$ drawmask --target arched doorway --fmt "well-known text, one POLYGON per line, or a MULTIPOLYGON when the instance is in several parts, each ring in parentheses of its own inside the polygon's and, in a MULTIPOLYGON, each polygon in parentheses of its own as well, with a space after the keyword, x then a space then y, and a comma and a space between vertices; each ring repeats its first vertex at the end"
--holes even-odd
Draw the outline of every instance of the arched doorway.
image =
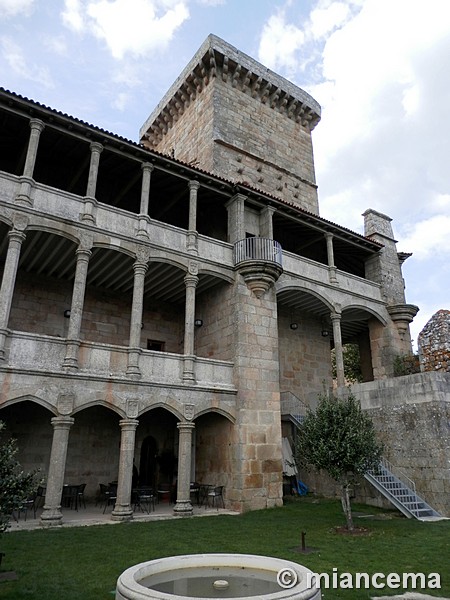
POLYGON ((139 473, 138 477, 140 486, 150 486, 156 489, 156 484, 158 445, 156 439, 150 435, 145 437, 142 443, 140 455, 139 469, 139 473))

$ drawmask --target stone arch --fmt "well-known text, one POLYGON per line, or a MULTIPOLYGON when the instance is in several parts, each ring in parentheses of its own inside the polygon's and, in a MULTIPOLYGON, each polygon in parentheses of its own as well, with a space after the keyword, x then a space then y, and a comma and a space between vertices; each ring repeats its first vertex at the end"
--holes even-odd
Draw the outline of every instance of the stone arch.
POLYGON ((202 411, 195 416, 195 442, 192 459, 195 480, 220 485, 229 486, 233 469, 233 433, 235 429, 235 421, 224 411, 216 408, 202 411))
POLYGON ((195 415, 194 420, 195 420, 204 415, 208 413, 215 413, 219 414, 229 420, 232 424, 236 424, 236 417, 233 411, 228 411, 222 408, 215 406, 211 406, 199 411, 195 415))
POLYGON ((125 418, 126 414, 124 410, 119 407, 104 400, 97 399, 82 404, 75 407, 72 413, 71 412, 71 416, 75 417, 78 413, 82 411, 96 406, 103 407, 117 414, 121 418, 125 418))
POLYGON ((51 422, 52 417, 56 416, 56 410, 49 402, 36 396, 26 394, 9 399, 0 406, 0 419, 6 423, 6 434, 17 440, 17 460, 25 472, 39 470, 41 478, 45 479, 48 472, 53 436, 53 428, 51 422))
POLYGON ((100 483, 107 484, 113 481, 117 481, 119 468, 121 431, 119 423, 122 415, 115 405, 102 401, 94 401, 76 407, 71 415, 74 421, 70 429, 65 470, 65 482, 74 485, 86 484, 85 493, 86 497, 93 498, 97 495, 100 483))
POLYGON ((166 403, 156 402, 141 412, 138 418, 139 424, 136 433, 136 439, 134 460, 135 464, 140 466, 138 475, 140 483, 144 482, 156 489, 158 485, 162 483, 172 485, 176 479, 178 462, 178 433, 177 424, 182 416, 171 406, 166 403), (158 452, 151 458, 148 453, 150 446, 158 452), (150 445, 150 438, 154 439, 150 445))
POLYGON ((24 395, 11 397, 0 404, 0 411, 4 408, 20 403, 29 401, 37 404, 51 412, 53 416, 57 416, 58 412, 55 406, 50 402, 38 396, 27 394, 24 395))

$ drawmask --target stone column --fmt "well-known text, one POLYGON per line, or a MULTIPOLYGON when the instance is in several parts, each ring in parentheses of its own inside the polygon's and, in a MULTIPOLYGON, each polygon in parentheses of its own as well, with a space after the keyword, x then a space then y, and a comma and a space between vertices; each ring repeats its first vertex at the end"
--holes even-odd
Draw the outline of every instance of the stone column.
POLYGON ((276 211, 275 207, 267 206, 261 210, 260 217, 260 227, 261 237, 269 239, 274 239, 273 226, 273 215, 276 211))
POLYGON ((91 154, 88 181, 86 195, 84 199, 84 210, 80 220, 95 223, 95 214, 94 210, 96 205, 96 198, 95 198, 98 174, 100 155, 104 147, 99 143, 93 141, 90 145, 91 154))
POLYGON ((140 203, 139 226, 137 236, 143 238, 149 238, 147 227, 150 220, 148 213, 150 192, 151 176, 154 169, 154 165, 150 163, 144 163, 141 165, 142 173, 142 177, 141 198, 140 203))
POLYGON ((177 425, 179 432, 178 476, 177 485, 177 500, 174 509, 174 514, 181 516, 191 516, 193 512, 193 508, 190 499, 190 486, 191 464, 191 451, 192 437, 195 426, 193 422, 179 422, 177 425))
POLYGON ((341 321, 341 314, 334 312, 330 314, 332 323, 336 362, 337 383, 338 387, 345 386, 344 366, 343 353, 343 348, 340 323, 341 321))
POLYGON ((133 511, 131 505, 133 462, 135 447, 135 437, 136 429, 139 423, 138 419, 123 419, 119 422, 121 429, 120 455, 118 477, 117 498, 115 506, 112 512, 112 519, 118 521, 126 521, 132 518, 133 511))
POLYGON ((191 264, 190 268, 190 272, 185 276, 184 280, 186 288, 185 313, 184 351, 184 363, 183 380, 186 381, 195 382, 194 364, 195 360, 194 349, 194 336, 195 302, 196 287, 198 283, 198 277, 195 271, 191 264))
POLYGON ((192 254, 197 254, 198 250, 197 243, 198 239, 197 224, 197 196, 200 185, 199 181, 192 180, 194 181, 189 181, 188 185, 190 193, 189 200, 189 219, 187 239, 187 251, 192 254))
POLYGON ((5 360, 5 346, 8 330, 7 330, 12 302, 19 260, 20 256, 21 246, 26 237, 24 231, 13 228, 8 234, 9 241, 0 291, 0 361, 5 360))
POLYGON ((147 249, 142 249, 142 251, 136 260, 133 267, 134 271, 134 282, 131 314, 127 373, 130 377, 138 379, 142 376, 139 368, 139 356, 141 352, 140 342, 141 336, 144 290, 145 276, 148 266, 149 253, 147 249))
POLYGON ((337 269, 334 262, 333 234, 327 232, 325 235, 327 247, 327 254, 329 274, 329 279, 330 283, 334 284, 338 284, 337 273, 337 269))
POLYGON ((74 424, 74 418, 67 416, 59 416, 51 419, 53 430, 53 436, 48 473, 45 501, 40 520, 41 525, 48 526, 62 525, 61 499, 63 487, 67 452, 70 427, 74 424))
POLYGON ((228 239, 229 243, 233 244, 245 238, 245 203, 246 197, 241 194, 235 194, 225 205, 228 212, 228 239))
POLYGON ((31 206, 33 205, 31 197, 31 188, 34 182, 33 177, 34 170, 40 136, 40 135, 45 126, 41 120, 37 119, 31 119, 29 124, 31 129, 29 141, 23 174, 21 178, 20 190, 16 197, 15 202, 31 206))
POLYGON ((92 253, 91 250, 85 247, 79 247, 76 252, 77 258, 70 313, 69 327, 68 331, 66 353, 62 367, 68 370, 73 370, 78 368, 78 352, 80 344, 80 335, 83 311, 89 260, 92 253))

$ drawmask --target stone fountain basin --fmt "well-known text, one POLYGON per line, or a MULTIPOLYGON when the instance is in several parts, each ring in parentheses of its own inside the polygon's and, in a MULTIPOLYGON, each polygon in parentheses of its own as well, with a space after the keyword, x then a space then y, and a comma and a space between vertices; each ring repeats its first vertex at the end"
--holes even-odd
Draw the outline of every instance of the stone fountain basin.
POLYGON ((115 600, 172 600, 232 598, 236 600, 247 600, 251 598, 258 600, 321 600, 321 593, 314 585, 308 588, 308 575, 312 572, 305 567, 293 562, 270 557, 244 554, 196 554, 162 558, 138 564, 124 571, 118 579, 115 600), (277 584, 277 573, 283 569, 290 569, 296 574, 297 584, 286 590, 277 584), (211 583, 224 581, 229 582, 229 589, 220 589, 222 584, 216 587, 211 583))

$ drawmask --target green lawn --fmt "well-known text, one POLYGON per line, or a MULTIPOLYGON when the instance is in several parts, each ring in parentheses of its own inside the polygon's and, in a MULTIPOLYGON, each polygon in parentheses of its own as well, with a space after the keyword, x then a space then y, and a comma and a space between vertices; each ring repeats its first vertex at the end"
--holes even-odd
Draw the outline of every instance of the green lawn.
MULTIPOLYGON (((0 550, 6 553, 2 565, 2 571, 16 571, 18 580, 0 582, 0 598, 10 600, 112 600, 117 579, 121 572, 134 564, 159 557, 190 553, 228 552, 258 554, 283 558, 301 563, 318 573, 331 573, 334 566, 339 574, 346 572, 391 573, 415 572, 427 574, 433 572, 441 573, 441 590, 417 590, 437 596, 450 596, 450 521, 423 523, 401 517, 397 514, 359 505, 354 506, 355 524, 369 529, 369 535, 353 536, 337 534, 333 527, 344 524, 340 503, 336 501, 306 497, 290 501, 284 507, 232 516, 227 515, 137 523, 15 532, 6 533, 0 541, 0 550), (306 532, 306 546, 316 548, 314 553, 304 554, 298 553, 302 531, 306 532)), ((403 591, 342 589, 323 591, 324 600, 341 599, 366 599, 373 595, 393 595, 403 591)))

